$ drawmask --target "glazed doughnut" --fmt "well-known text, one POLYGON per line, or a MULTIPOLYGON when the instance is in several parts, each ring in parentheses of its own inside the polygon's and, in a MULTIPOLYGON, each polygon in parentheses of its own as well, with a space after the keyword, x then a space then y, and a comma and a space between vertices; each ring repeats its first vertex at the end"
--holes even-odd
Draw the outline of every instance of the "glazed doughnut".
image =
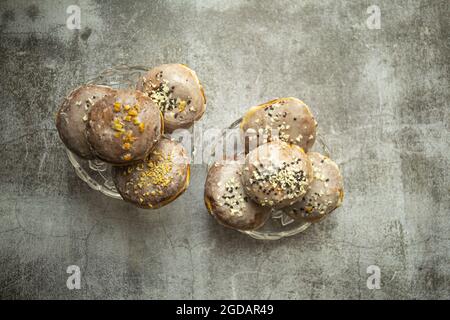
POLYGON ((292 204, 299 200, 306 192, 313 176, 311 162, 304 152, 299 146, 278 140, 261 145, 254 149, 246 156, 242 177, 242 179, 246 193, 256 202, 263 206, 281 208, 292 204))
POLYGON ((139 163, 128 166, 117 166, 113 168, 113 180, 118 191, 124 200, 134 204, 142 208, 153 209, 161 207, 173 201, 185 191, 189 185, 190 171, 189 159, 185 149, 180 142, 164 137, 160 140, 147 158, 139 163))
POLYGON ((303 219, 312 222, 318 222, 333 211, 335 209, 340 206, 343 200, 344 193, 343 186, 343 180, 338 167, 331 159, 316 152, 311 152, 307 154, 311 161, 313 168, 314 177, 307 192, 301 200, 289 207, 282 209, 294 219, 303 219))
POLYGON ((289 98, 282 98, 270 101, 261 105, 250 108, 244 116, 241 123, 241 128, 244 134, 248 136, 248 139, 256 139, 256 141, 252 141, 249 151, 260 144, 273 140, 278 134, 279 139, 286 142, 298 145, 306 151, 310 149, 314 143, 316 138, 316 131, 317 123, 307 105, 297 98, 287 97, 289 98))
POLYGON ((155 104, 145 95, 139 91, 129 90, 117 90, 115 94, 106 96, 102 99, 97 101, 92 107, 88 115, 87 130, 87 138, 92 150, 97 157, 112 164, 119 165, 131 164, 145 158, 160 138, 163 128, 161 113, 155 104))
POLYGON ((157 104, 164 116, 165 128, 167 132, 171 132, 176 129, 181 128, 188 128, 204 114, 206 101, 203 89, 195 72, 183 64, 164 64, 152 69, 140 79, 137 85, 137 89, 145 93, 157 104))
POLYGON ((217 162, 212 165, 208 173, 205 185, 205 204, 210 214, 214 216, 222 225, 235 229, 242 230, 254 230, 260 228, 267 220, 270 216, 270 208, 260 206, 254 202, 248 197, 245 194, 241 180, 241 164, 237 161, 229 161, 225 162, 217 162))
POLYGON ((107 95, 113 94, 116 91, 106 86, 92 85, 85 85, 79 87, 71 92, 64 100, 57 114, 56 121, 56 126, 60 137, 66 147, 80 157, 87 159, 93 159, 95 157, 91 150, 86 138, 86 125, 88 118, 87 114, 93 104, 100 99, 107 95))

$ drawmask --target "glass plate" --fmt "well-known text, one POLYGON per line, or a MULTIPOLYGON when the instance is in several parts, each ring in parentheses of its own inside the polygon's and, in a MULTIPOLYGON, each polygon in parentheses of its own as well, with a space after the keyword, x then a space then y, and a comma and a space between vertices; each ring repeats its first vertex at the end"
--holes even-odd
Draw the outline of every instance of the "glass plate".
MULTIPOLYGON (((310 222, 301 220, 295 220, 280 210, 272 210, 271 216, 264 225, 263 227, 253 231, 239 231, 248 235, 253 238, 261 240, 276 240, 297 234, 306 230, 311 224, 310 222)), ((208 164, 208 170, 214 162, 224 159, 224 154, 229 155, 231 154, 244 155, 244 148, 243 144, 238 142, 238 139, 241 139, 240 126, 242 119, 242 117, 223 130, 219 138, 214 145, 208 164)), ((317 134, 315 143, 311 151, 316 151, 330 158, 330 151, 321 135, 317 134)))
MULTIPOLYGON (((111 177, 111 165, 97 159, 95 160, 86 160, 79 157, 66 148, 66 152, 70 161, 74 168, 79 178, 88 184, 91 188, 100 192, 110 197, 117 199, 122 199, 115 187, 111 177)), ((87 84, 105 85, 117 89, 134 88, 139 78, 147 72, 151 68, 144 66, 135 66, 119 65, 105 70, 96 76, 87 81, 87 84)))

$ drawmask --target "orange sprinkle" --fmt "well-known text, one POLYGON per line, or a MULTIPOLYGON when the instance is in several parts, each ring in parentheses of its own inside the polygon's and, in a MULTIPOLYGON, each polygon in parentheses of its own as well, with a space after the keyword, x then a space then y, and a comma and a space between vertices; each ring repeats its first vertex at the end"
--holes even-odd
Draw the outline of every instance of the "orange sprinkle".
POLYGON ((115 130, 120 132, 123 131, 123 125, 119 123, 114 123, 113 127, 115 130))
POLYGON ((185 110, 187 103, 186 101, 182 100, 178 103, 178 108, 180 112, 183 112, 185 110))
POLYGON ((123 156, 123 160, 128 161, 132 159, 132 157, 130 153, 128 153, 123 156))
POLYGON ((134 109, 132 109, 128 111, 128 115, 133 116, 137 116, 138 114, 136 110, 134 109))
POLYGON ((125 135, 123 139, 126 142, 130 142, 130 143, 134 142, 137 138, 133 136, 133 133, 130 129, 125 135))
POLYGON ((139 126, 139 130, 142 134, 143 131, 144 133, 145 125, 144 123, 140 123, 139 126))
POLYGON ((116 112, 120 112, 121 110, 121 103, 119 102, 115 102, 114 105, 114 111, 116 112))
POLYGON ((123 145, 123 149, 126 150, 130 150, 131 148, 131 144, 127 142, 126 141, 123 145))

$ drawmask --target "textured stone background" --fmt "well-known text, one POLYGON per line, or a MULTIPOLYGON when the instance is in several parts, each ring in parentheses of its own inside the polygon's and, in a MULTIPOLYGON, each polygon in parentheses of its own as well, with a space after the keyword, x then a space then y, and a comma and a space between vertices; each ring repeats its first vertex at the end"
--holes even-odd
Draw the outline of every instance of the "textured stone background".
POLYGON ((448 1, 314 1, 167 1, 0 1, 1 166, 0 171, 0 298, 52 298, 73 299, 96 298, 378 298, 450 298, 450 187, 449 74, 450 6, 448 1), (222 127, 241 115, 249 106, 280 96, 297 96, 309 104, 317 116, 320 127, 343 171, 346 189, 345 205, 327 220, 294 237, 274 242, 260 242, 219 226, 206 212, 203 202, 204 165, 193 167, 191 187, 178 201, 156 212, 147 212, 94 192, 78 179, 65 154, 54 126, 54 114, 64 95, 71 89, 105 68, 121 63, 155 65, 166 62, 184 62, 196 70, 206 89, 208 109, 201 122, 202 127, 222 127), (71 3, 81 6, 82 30, 71 31, 66 26, 66 9, 71 3), (67 265, 81 266, 82 288, 70 291, 66 287, 67 265), (373 263, 382 269, 381 290, 368 290, 366 268, 373 263), (366 9, 372 3, 381 7, 381 30, 368 30, 366 9))

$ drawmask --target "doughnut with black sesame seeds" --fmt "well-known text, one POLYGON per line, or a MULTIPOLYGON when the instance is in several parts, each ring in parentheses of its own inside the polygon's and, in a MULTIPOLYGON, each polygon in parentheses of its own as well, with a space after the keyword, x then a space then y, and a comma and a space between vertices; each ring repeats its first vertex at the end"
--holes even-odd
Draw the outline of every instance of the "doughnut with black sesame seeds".
POLYGON ((277 140, 262 145, 254 149, 246 156, 243 170, 242 179, 245 191, 253 200, 263 206, 273 207, 278 209, 292 204, 299 200, 307 191, 309 185, 312 179, 312 168, 311 163, 302 148, 296 145, 277 140))
POLYGON ((205 204, 210 214, 214 216, 218 222, 227 227, 240 230, 254 230, 262 227, 270 216, 270 208, 260 206, 249 198, 244 192, 242 183, 240 178, 241 174, 242 165, 239 161, 231 160, 216 162, 210 167, 205 184, 205 192, 204 196, 205 204))
POLYGON ((307 154, 313 166, 313 179, 307 192, 297 203, 283 209, 288 215, 295 219, 302 219, 311 222, 316 222, 320 221, 342 204, 344 194, 343 179, 337 164, 327 157, 317 152, 311 152, 307 154))
POLYGON ((254 148, 264 143, 275 139, 279 139, 286 142, 298 145, 306 151, 310 150, 314 143, 316 138, 316 131, 317 123, 308 106, 302 101, 296 98, 290 97, 276 99, 260 105, 250 108, 243 117, 241 124, 241 131, 246 140, 247 151, 251 151, 254 148))
POLYGON ((166 131, 170 133, 176 129, 191 127, 195 121, 199 120, 205 111, 206 105, 206 100, 203 88, 195 72, 184 64, 163 64, 152 69, 140 78, 137 84, 137 89, 145 93, 157 104, 164 116, 165 127, 166 131))

